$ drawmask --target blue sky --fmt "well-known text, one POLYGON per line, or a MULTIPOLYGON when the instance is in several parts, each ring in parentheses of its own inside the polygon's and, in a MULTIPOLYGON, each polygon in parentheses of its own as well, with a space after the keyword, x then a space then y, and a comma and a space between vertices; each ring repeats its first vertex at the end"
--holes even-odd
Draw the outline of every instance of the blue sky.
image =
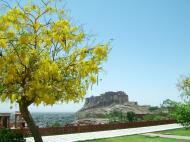
MULTIPOLYGON (((162 101, 168 98, 178 101, 180 98, 176 85, 181 76, 189 75, 190 71, 190 67, 189 63, 190 59, 190 9, 189 10, 190 0, 67 0, 65 3, 65 7, 69 13, 73 22, 79 25, 83 25, 87 33, 93 34, 97 41, 104 42, 114 39, 111 45, 113 49, 110 53, 108 61, 104 65, 105 72, 100 75, 102 80, 98 86, 93 86, 92 90, 89 90, 86 96, 98 95, 107 91, 124 91, 128 94, 131 101, 137 101, 141 104, 160 105, 162 101)), ((50 107, 30 107, 31 111, 61 111, 65 112, 76 111, 81 108, 84 102, 76 104, 71 103, 67 104, 61 104, 50 107)), ((4 111, 10 111, 9 104, 0 104, 0 108, 4 111)), ((18 108, 18 106, 13 106, 12 112, 18 108)))

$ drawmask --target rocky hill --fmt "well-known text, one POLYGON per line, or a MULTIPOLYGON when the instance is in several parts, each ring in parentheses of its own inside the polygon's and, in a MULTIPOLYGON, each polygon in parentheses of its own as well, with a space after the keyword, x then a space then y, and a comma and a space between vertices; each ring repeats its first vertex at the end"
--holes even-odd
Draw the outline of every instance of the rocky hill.
POLYGON ((150 113, 149 108, 151 106, 141 106, 136 102, 130 102, 126 93, 121 91, 117 91, 119 92, 107 92, 98 96, 94 96, 85 99, 85 103, 81 110, 78 111, 77 114, 78 119, 93 118, 97 118, 100 116, 107 114, 116 110, 121 112, 124 113, 131 111, 135 112, 137 114, 148 114, 150 113))
POLYGON ((124 104, 128 102, 129 102, 128 99, 128 95, 125 94, 127 93, 120 91, 118 92, 107 92, 104 94, 99 95, 101 96, 93 96, 89 98, 87 98, 85 99, 85 103, 82 109, 81 110, 91 109, 95 108, 99 108, 109 106, 113 104, 124 104))

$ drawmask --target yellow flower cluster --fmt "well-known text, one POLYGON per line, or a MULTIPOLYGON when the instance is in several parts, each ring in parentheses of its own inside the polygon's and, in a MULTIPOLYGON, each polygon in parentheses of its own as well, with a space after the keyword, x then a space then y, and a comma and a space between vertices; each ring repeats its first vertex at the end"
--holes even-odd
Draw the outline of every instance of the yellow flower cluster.
POLYGON ((0 86, 4 87, 3 91, 0 91, 0 100, 4 101, 4 100, 8 99, 12 102, 21 102, 23 99, 34 104, 38 105, 42 103, 47 105, 51 105, 59 101, 77 101, 83 98, 89 86, 96 83, 98 74, 101 69, 101 64, 107 57, 109 49, 107 44, 102 45, 98 44, 94 46, 86 46, 84 42, 86 33, 78 27, 71 24, 71 22, 62 15, 65 13, 64 9, 53 8, 51 4, 41 9, 36 4, 28 4, 22 9, 15 7, 0 17, 0 41, 0 46, 3 50, 3 57, 0 57, 0 76, 2 79, 0 86), (52 13, 57 14, 58 19, 50 19, 52 13), (44 17, 49 18, 49 22, 43 21, 44 17))

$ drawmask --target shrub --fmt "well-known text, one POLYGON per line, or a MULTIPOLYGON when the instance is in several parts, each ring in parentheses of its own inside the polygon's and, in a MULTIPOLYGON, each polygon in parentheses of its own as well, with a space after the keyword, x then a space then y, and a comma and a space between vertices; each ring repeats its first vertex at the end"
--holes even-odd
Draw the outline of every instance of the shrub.
POLYGON ((136 114, 134 112, 130 111, 131 112, 127 112, 127 118, 129 122, 137 121, 136 120, 136 114))
POLYGON ((120 111, 114 110, 113 111, 107 114, 106 116, 109 120, 110 123, 117 122, 126 122, 127 120, 126 114, 120 111))
POLYGON ((0 130, 0 142, 25 142, 25 140, 23 134, 16 132, 14 132, 7 128, 3 128, 1 129, 0 130))
POLYGON ((142 118, 146 121, 153 121, 166 119, 168 117, 163 116, 160 114, 149 114, 147 115, 146 115, 142 118))
POLYGON ((58 121, 54 123, 50 126, 55 127, 61 127, 61 125, 58 121))
POLYGON ((176 118, 176 121, 186 127, 190 127, 190 103, 185 103, 181 104, 178 104, 176 108, 176 111, 172 113, 174 114, 172 115, 175 120, 176 118))

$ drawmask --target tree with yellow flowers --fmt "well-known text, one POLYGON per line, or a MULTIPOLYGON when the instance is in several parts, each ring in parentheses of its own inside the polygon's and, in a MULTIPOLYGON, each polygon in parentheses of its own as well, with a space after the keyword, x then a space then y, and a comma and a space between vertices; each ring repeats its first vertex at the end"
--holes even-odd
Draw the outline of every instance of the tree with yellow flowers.
POLYGON ((102 70, 101 65, 107 58, 109 50, 108 44, 101 44, 91 45, 85 44, 86 38, 87 37, 83 30, 80 27, 72 25, 65 14, 64 9, 53 7, 55 1, 47 1, 41 0, 40 4, 28 3, 24 6, 21 6, 18 2, 17 5, 12 7, 6 3, 3 4, 9 9, 0 15, 0 93, 0 99, 2 102, 8 100, 12 103, 18 103, 20 111, 30 130, 36 142, 42 142, 42 139, 29 111, 28 108, 31 104, 37 105, 41 104, 48 105, 52 105, 58 102, 67 102, 72 101, 76 102, 83 98, 90 85, 96 83, 96 78, 99 72, 102 70))
POLYGON ((179 123, 185 127, 190 128, 190 116, 189 118, 190 114, 190 77, 189 75, 187 76, 182 77, 177 85, 178 88, 181 94, 182 101, 177 103, 175 103, 175 108, 173 109, 175 109, 172 113, 173 118, 179 123))

